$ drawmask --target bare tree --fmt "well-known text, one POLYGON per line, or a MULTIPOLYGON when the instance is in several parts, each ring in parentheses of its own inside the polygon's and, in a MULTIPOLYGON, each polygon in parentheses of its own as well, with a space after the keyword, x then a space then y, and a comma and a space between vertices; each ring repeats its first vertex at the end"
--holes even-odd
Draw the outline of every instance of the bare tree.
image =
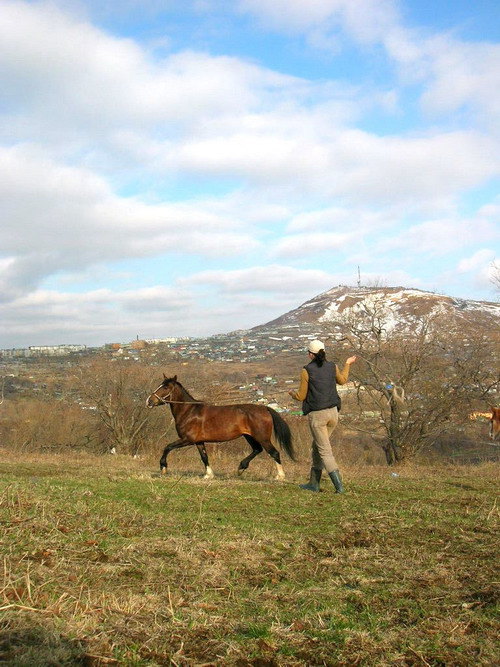
POLYGON ((500 262, 496 260, 492 262, 491 267, 491 281, 497 290, 498 291, 500 291, 500 262))
POLYGON ((445 368, 446 386, 456 396, 461 396, 464 403, 470 409, 478 408, 486 402, 493 402, 497 400, 500 387, 500 333, 493 331, 487 332, 482 329, 476 330, 469 327, 466 331, 448 323, 446 328, 442 327, 435 334, 436 347, 447 357, 449 362, 445 368))
POLYGON ((151 430, 151 415, 145 406, 145 399, 151 383, 151 368, 129 363, 100 361, 90 364, 82 371, 79 388, 79 394, 88 403, 88 407, 95 410, 107 434, 110 451, 114 446, 118 452, 137 455, 144 441, 147 431, 151 430))
POLYGON ((37 450, 64 451, 68 449, 83 449, 89 451, 95 450, 97 446, 92 416, 89 412, 81 410, 78 405, 51 398, 37 396, 28 398, 17 398, 6 400, 2 408, 2 418, 0 422, 0 440, 3 446, 15 450, 37 450))
POLYGON ((388 464, 392 465, 411 458, 424 447, 433 443, 461 419, 465 421, 471 400, 483 400, 498 388, 498 377, 492 373, 491 364, 482 358, 492 354, 482 337, 480 341, 471 336, 465 346, 463 333, 450 328, 449 323, 438 317, 413 315, 411 326, 395 323, 392 311, 382 298, 369 304, 365 302, 357 314, 336 324, 335 337, 344 341, 361 360, 352 369, 352 377, 356 384, 360 417, 354 427, 369 432, 382 447, 388 464))

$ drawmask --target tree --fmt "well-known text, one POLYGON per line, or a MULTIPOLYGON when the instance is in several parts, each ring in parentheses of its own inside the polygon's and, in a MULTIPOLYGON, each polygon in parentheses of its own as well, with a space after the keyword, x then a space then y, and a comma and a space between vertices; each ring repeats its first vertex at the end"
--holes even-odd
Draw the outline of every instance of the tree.
POLYGON ((132 363, 99 361, 90 364, 81 370, 79 385, 79 394, 87 403, 89 408, 95 410, 107 437, 109 449, 115 448, 119 452, 137 455, 147 436, 159 428, 157 419, 145 406, 145 400, 150 390, 152 369, 132 363))
POLYGON ((498 291, 500 291, 500 262, 496 261, 494 261, 491 265, 491 281, 497 290, 498 291))
POLYGON ((472 399, 483 399, 498 389, 498 376, 493 375, 490 364, 480 362, 492 352, 481 335, 481 342, 472 335, 468 339, 441 316, 412 315, 411 331, 406 323, 396 322, 390 306, 381 298, 371 303, 363 302, 359 311, 330 328, 330 333, 345 343, 359 358, 359 363, 352 367, 352 378, 356 385, 360 417, 352 427, 369 432, 382 447, 388 464, 393 465, 414 457, 422 448, 433 443, 460 420, 466 420, 472 399))

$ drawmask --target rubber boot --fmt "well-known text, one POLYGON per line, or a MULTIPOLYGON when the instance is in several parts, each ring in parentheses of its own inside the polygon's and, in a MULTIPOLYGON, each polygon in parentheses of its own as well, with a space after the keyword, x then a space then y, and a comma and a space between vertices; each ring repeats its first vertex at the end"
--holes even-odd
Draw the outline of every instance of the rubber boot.
POLYGON ((344 493, 344 488, 341 479, 339 470, 335 470, 329 473, 328 473, 336 490, 336 493, 344 493))
POLYGON ((308 483, 299 485, 302 489, 314 492, 320 492, 320 482, 322 473, 322 469, 311 468, 310 475, 310 479, 308 483))

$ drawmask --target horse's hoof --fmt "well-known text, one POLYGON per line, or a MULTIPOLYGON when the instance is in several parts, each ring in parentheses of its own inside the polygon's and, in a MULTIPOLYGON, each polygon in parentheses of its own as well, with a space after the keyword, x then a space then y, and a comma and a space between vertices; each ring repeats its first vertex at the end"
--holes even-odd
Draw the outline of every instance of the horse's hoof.
POLYGON ((284 482, 286 479, 285 475, 276 475, 273 481, 284 482))
POLYGON ((242 476, 245 471, 245 469, 241 468, 239 468, 237 472, 238 476, 242 476))
POLYGON ((160 469, 160 474, 162 475, 166 475, 167 473, 167 468, 162 466, 160 469))
POLYGON ((214 475, 213 471, 210 466, 206 466, 206 469, 205 474, 203 478, 205 480, 209 480, 214 479, 215 475, 214 475))

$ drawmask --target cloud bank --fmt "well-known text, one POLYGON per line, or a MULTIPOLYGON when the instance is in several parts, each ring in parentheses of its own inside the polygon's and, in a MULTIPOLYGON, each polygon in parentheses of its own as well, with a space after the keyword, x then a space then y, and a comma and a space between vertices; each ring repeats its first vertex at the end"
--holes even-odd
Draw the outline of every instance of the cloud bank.
POLYGON ((121 8, 121 23, 110 4, 83 2, 76 4, 7 0, 0 5, 0 76, 3 100, 0 139, 0 314, 4 324, 0 347, 68 341, 95 344, 135 336, 138 328, 150 337, 180 334, 200 335, 260 324, 337 283, 355 281, 359 264, 363 274, 404 279, 407 284, 475 298, 494 298, 488 275, 498 247, 500 45, 405 23, 405 3, 371 0, 353 3, 346 0, 243 0, 228 7, 215 1, 179 10, 192 27, 173 48, 177 16, 152 3, 140 3, 144 13, 142 31, 123 31, 123 14, 138 16, 139 6, 131 1, 121 8), (194 37, 220 12, 243 40, 239 54, 222 33, 200 45, 194 37), (275 40, 276 47, 306 51, 287 68, 278 68, 270 52, 251 52, 252 37, 275 40), (355 54, 352 70, 336 71, 346 53, 355 54), (153 38, 160 24, 166 27, 160 51, 153 38), (385 76, 370 81, 374 58, 385 76))

